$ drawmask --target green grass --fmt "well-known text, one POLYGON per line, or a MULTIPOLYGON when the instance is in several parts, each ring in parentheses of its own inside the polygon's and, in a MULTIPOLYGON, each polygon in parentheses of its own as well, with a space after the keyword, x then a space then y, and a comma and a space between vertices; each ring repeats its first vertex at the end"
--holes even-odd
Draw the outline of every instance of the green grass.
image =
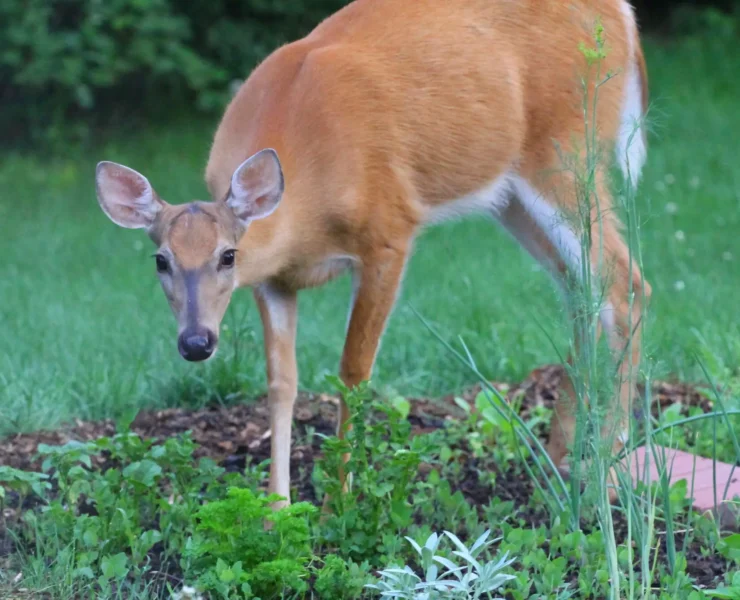
MULTIPOLYGON (((155 276, 151 244, 144 234, 118 229, 101 213, 94 196, 93 173, 98 159, 119 161, 145 173, 161 195, 173 203, 206 197, 202 175, 215 122, 180 121, 180 126, 106 134, 94 150, 72 148, 50 160, 7 152, 0 154, 0 324, 5 347, 0 356, 0 433, 54 426, 72 418, 119 417, 139 407, 193 404, 259 394, 265 387, 259 318, 248 290, 238 291, 230 305, 218 359, 205 365, 186 364, 177 354, 175 323, 155 276)), ((712 373, 730 377, 740 360, 740 327, 737 317, 737 295, 740 288, 740 163, 740 114, 735 103, 740 95, 740 55, 688 44, 663 46, 653 42, 647 46, 655 129, 639 194, 645 271, 654 288, 647 352, 657 374, 696 380, 703 378, 694 354, 711 358, 712 373)), ((518 380, 537 365, 557 361, 566 344, 566 329, 559 301, 548 276, 493 223, 480 220, 440 226, 419 238, 400 300, 383 341, 374 376, 375 385, 402 391, 406 395, 447 393, 473 381, 410 311, 412 305, 448 340, 462 335, 482 372, 492 379, 518 380)), ((325 374, 336 371, 340 356, 350 287, 346 277, 327 286, 301 294, 298 350, 301 388, 322 389, 325 374)))

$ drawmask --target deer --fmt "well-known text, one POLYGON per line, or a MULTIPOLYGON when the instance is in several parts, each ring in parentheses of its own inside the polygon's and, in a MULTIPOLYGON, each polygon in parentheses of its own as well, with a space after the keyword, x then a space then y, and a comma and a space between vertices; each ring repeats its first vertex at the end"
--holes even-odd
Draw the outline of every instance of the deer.
MULTIPOLYGON (((249 287, 258 308, 263 330, 271 435, 269 492, 281 496, 280 507, 290 503, 290 463, 293 408, 298 388, 296 345, 299 292, 348 273, 353 284, 339 371, 340 379, 350 388, 370 379, 380 342, 396 302, 418 233, 447 219, 475 214, 489 216, 560 283, 581 277, 584 266, 592 272, 607 266, 598 335, 605 333, 620 375, 638 367, 640 354, 640 315, 651 294, 650 286, 629 256, 610 190, 607 169, 616 162, 629 185, 637 186, 648 153, 644 121, 648 103, 647 72, 634 11, 626 0, 413 0, 354 0, 321 22, 306 36, 278 47, 255 67, 230 100, 215 130, 204 175, 210 200, 171 204, 160 198, 144 174, 109 160, 96 164, 96 195, 103 212, 119 227, 144 230, 156 247, 155 267, 164 292, 178 324, 178 351, 186 361, 206 361, 216 354, 221 321, 236 289, 249 287), (586 135, 583 96, 599 85, 579 44, 592 47, 596 22, 604 27, 605 49, 600 68, 614 76, 599 88, 599 103, 593 129, 600 145, 610 149, 594 177, 600 203, 600 224, 586 253, 580 252, 579 225, 561 217, 578 204, 575 176, 562 167, 563 151, 585 158, 577 141, 586 135)), ((546 448, 553 463, 566 472, 575 429, 573 381, 565 376, 546 448)), ((614 440, 614 454, 624 448, 633 382, 625 375, 615 389, 609 421, 620 432, 614 440)), ((343 439, 351 416, 344 401, 339 402, 336 434, 343 439)))

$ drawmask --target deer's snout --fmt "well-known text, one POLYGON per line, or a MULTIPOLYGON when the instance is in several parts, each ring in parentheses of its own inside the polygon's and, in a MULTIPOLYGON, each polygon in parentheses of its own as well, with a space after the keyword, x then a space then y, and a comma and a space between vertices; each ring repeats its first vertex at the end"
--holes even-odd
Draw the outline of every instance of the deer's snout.
POLYGON ((178 339, 178 348, 183 358, 187 360, 196 362, 205 360, 211 357, 215 349, 217 340, 216 336, 210 330, 203 328, 196 328, 194 329, 187 329, 181 333, 178 339))

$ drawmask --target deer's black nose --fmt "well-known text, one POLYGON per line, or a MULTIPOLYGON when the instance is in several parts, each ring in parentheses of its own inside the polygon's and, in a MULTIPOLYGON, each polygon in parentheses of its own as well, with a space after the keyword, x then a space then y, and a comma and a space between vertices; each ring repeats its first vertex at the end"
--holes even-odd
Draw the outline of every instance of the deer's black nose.
POLYGON ((183 358, 189 361, 202 361, 207 359, 212 355, 216 345, 216 337, 212 332, 204 328, 184 330, 178 340, 178 348, 183 358))

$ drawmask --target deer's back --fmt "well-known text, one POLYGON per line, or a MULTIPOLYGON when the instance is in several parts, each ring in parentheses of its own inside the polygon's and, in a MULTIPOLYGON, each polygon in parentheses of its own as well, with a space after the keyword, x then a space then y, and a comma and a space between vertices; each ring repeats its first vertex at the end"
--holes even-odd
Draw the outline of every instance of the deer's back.
MULTIPOLYGON (((588 93, 592 100, 594 85, 609 73, 624 72, 635 51, 636 35, 629 7, 621 0, 456 0, 357 0, 319 25, 309 36, 275 51, 253 73, 227 109, 215 138, 207 174, 214 197, 226 193, 230 171, 250 154, 266 146, 276 147, 284 165, 287 185, 302 190, 319 188, 326 202, 336 202, 358 184, 370 189, 388 175, 405 179, 420 202, 433 205, 471 194, 514 165, 526 169, 549 168, 555 159, 554 140, 567 152, 574 138, 584 139, 584 79, 589 81, 588 93), (603 26, 606 56, 599 65, 588 66, 583 49, 595 49, 594 31, 598 18, 603 26)), ((600 135, 613 138, 617 133, 624 92, 624 77, 617 76, 599 89, 597 116, 600 135)))

